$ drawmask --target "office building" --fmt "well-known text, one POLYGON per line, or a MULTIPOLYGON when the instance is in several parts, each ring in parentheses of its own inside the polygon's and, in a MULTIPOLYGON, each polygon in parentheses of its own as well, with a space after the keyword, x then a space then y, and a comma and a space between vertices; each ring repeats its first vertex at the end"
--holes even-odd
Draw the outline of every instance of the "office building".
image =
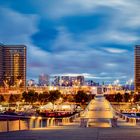
POLYGON ((56 86, 60 86, 61 84, 61 79, 60 78, 62 77, 58 76, 54 76, 53 79, 53 85, 56 86))
POLYGON ((40 74, 42 75, 39 75, 39 86, 49 86, 49 82, 50 78, 49 75, 44 74, 40 74))
POLYGON ((10 88, 10 87, 25 88, 26 86, 26 46, 22 45, 6 45, 0 44, 0 85, 1 87, 10 88))
POLYGON ((134 80, 135 78, 134 82, 135 86, 135 90, 136 92, 140 92, 140 45, 136 45, 135 48, 135 56, 134 54, 135 58, 135 67, 134 72, 135 70, 134 77, 135 75, 134 80))

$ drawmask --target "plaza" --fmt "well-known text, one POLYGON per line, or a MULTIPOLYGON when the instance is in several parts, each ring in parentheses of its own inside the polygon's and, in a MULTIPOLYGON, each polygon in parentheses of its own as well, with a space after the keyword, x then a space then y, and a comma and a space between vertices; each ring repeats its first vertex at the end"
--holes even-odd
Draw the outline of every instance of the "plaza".
POLYGON ((41 129, 36 129, 28 131, 18 131, 6 133, 0 133, 0 139, 3 140, 139 140, 140 136, 140 128, 136 127, 126 127, 108 128, 82 128, 77 126, 69 125, 68 126, 58 127, 47 128, 41 129))

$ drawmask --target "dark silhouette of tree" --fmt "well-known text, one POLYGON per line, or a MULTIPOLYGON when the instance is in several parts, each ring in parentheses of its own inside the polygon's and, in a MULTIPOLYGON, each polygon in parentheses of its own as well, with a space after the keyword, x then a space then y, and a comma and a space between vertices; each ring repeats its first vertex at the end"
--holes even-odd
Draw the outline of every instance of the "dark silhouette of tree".
POLYGON ((130 94, 129 93, 125 93, 124 96, 124 102, 128 102, 130 99, 130 94))
POLYGON ((49 98, 48 98, 50 102, 52 102, 53 103, 61 97, 61 95, 60 91, 56 90, 53 90, 49 92, 49 98))
POLYGON ((120 93, 116 93, 118 94, 115 94, 115 102, 119 102, 117 103, 122 102, 123 97, 120 93))
POLYGON ((38 101, 41 103, 39 104, 44 104, 49 101, 49 93, 48 92, 44 92, 38 95, 38 101))
POLYGON ((25 90, 22 94, 22 99, 26 102, 30 101, 29 100, 28 98, 28 94, 25 90))
POLYGON ((23 92, 22 97, 25 101, 26 102, 33 104, 34 103, 38 101, 38 93, 33 90, 31 90, 27 93, 28 92, 23 92))
POLYGON ((83 104, 88 101, 88 96, 84 91, 80 90, 80 92, 79 90, 75 96, 75 101, 78 103, 82 103, 83 104))
POLYGON ((115 94, 106 94, 108 95, 104 95, 108 101, 113 102, 115 101, 115 94))
POLYGON ((9 103, 14 103, 20 100, 20 95, 12 94, 11 94, 9 98, 9 103))
POLYGON ((139 102, 140 100, 140 93, 136 94, 134 94, 134 102, 139 102))
POLYGON ((4 96, 2 95, 0 95, 0 103, 5 101, 4 96))

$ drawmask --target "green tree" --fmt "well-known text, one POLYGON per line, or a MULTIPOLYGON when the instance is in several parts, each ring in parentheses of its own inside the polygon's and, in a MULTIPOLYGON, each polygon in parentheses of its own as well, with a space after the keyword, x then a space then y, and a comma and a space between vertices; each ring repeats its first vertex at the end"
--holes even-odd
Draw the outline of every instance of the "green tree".
POLYGON ((78 103, 82 103, 83 104, 88 101, 88 96, 84 91, 80 90, 79 90, 75 96, 75 101, 78 103))

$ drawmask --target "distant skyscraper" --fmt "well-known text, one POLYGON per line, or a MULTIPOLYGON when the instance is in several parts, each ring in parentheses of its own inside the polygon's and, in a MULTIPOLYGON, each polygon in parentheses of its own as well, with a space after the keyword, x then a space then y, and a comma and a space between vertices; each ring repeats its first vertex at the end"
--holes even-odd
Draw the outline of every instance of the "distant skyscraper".
POLYGON ((53 79, 54 80, 53 83, 54 86, 60 86, 61 84, 60 76, 54 76, 53 79))
POLYGON ((22 45, 4 45, 0 44, 0 86, 9 87, 16 87, 25 88, 26 86, 26 46, 22 45))
POLYGON ((85 81, 84 78, 84 76, 77 76, 78 85, 83 86, 85 81))
POLYGON ((42 86, 48 86, 49 84, 49 79, 50 79, 49 75, 43 74, 42 73, 39 77, 39 85, 42 86))
POLYGON ((136 92, 140 92, 140 45, 136 45, 135 48, 135 81, 134 82, 135 86, 135 90, 136 92))

